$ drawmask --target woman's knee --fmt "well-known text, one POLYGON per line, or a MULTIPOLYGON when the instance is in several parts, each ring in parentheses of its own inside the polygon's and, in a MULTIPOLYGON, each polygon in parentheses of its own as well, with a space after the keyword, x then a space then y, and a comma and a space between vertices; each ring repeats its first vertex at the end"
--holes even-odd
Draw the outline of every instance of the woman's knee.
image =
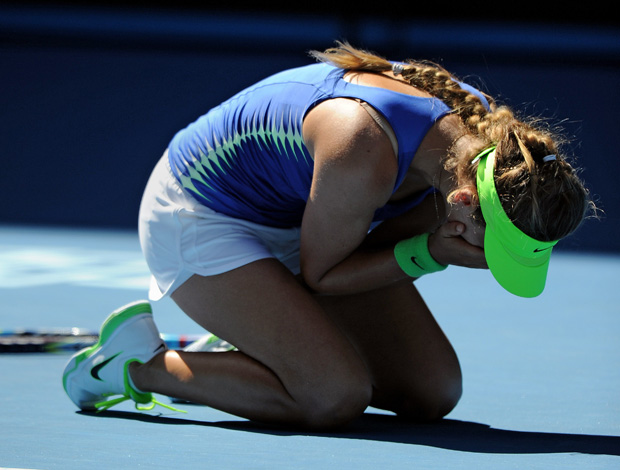
POLYGON ((438 420, 444 417, 452 411, 458 403, 462 395, 462 378, 459 370, 451 374, 444 374, 430 382, 423 384, 417 384, 406 388, 395 400, 393 411, 397 413, 401 417, 421 422, 438 420))
POLYGON ((301 415, 301 424, 305 427, 313 430, 322 431, 333 429, 345 425, 354 419, 362 415, 365 410, 370 404, 372 396, 372 386, 369 379, 364 377, 357 379, 352 379, 332 381, 325 387, 320 389, 308 390, 308 397, 300 401, 301 415))

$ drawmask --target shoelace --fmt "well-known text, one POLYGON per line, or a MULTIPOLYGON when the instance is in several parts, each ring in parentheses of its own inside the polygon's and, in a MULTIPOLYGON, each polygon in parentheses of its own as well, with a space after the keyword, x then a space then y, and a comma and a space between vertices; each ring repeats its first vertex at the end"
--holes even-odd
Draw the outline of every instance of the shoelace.
MULTIPOLYGON (((150 403, 142 404, 135 401, 135 408, 140 411, 147 411, 152 410, 155 406, 159 406, 176 412, 187 413, 187 411, 175 408, 169 405, 163 403, 153 398, 152 397, 150 403)), ((112 407, 128 400, 132 400, 133 399, 126 395, 123 395, 116 398, 99 402, 94 404, 97 413, 107 410, 112 407)), ((103 396, 113 396, 116 394, 109 394, 103 396)))

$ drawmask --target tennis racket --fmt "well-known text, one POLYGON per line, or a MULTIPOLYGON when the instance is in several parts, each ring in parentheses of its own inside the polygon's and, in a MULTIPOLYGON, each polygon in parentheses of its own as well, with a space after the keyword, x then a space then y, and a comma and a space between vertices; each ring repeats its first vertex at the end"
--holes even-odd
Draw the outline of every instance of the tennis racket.
MULTIPOLYGON (((48 353, 53 352, 58 353, 75 351, 95 345, 99 338, 99 331, 94 331, 78 328, 50 328, 48 329, 26 329, 0 330, 0 353, 48 353)), ((162 339, 170 349, 183 349, 200 340, 202 343, 215 345, 222 340, 211 334, 192 334, 188 335, 168 334, 161 334, 162 339)))

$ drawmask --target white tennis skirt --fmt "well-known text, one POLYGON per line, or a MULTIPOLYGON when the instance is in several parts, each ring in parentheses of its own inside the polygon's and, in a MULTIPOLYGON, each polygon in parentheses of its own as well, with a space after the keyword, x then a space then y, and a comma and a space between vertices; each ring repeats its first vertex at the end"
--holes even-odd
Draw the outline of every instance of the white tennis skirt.
POLYGON ((194 274, 205 276, 220 274, 261 259, 276 258, 295 274, 299 273, 300 228, 285 229, 269 227, 218 213, 200 204, 180 186, 171 172, 166 151, 151 174, 142 199, 139 216, 139 236, 142 249, 152 275, 149 296, 150 300, 156 301, 170 294, 194 274))

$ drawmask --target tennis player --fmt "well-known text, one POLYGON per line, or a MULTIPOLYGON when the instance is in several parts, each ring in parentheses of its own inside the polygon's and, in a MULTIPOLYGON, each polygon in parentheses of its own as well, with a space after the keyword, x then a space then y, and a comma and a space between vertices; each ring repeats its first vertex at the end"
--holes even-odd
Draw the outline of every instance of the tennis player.
POLYGON ((415 280, 424 275, 436 275, 450 265, 489 269, 501 286, 518 296, 535 297, 543 291, 552 247, 580 225, 589 208, 588 193, 551 134, 516 118, 511 111, 432 63, 393 62, 341 42, 323 53, 314 52, 317 63, 276 74, 238 93, 175 135, 147 184, 139 220, 140 241, 153 277, 149 300, 170 296, 196 323, 239 348, 235 351, 219 353, 166 350, 154 325, 148 300, 120 308, 105 321, 98 344, 73 356, 62 377, 67 394, 81 410, 106 408, 128 397, 141 406, 153 406, 152 392, 200 403, 252 420, 311 429, 328 429, 348 423, 371 405, 417 421, 437 420, 453 410, 461 395, 462 381, 458 358, 417 289, 415 280))

